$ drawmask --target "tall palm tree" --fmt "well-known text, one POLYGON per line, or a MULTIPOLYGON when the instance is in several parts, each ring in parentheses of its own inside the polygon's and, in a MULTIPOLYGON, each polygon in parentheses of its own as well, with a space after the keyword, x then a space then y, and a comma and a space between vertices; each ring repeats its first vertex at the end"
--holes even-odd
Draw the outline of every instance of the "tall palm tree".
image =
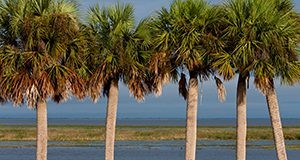
POLYGON ((67 99, 71 93, 81 100, 85 94, 84 82, 78 74, 83 67, 80 56, 84 52, 83 41, 81 37, 80 29, 76 15, 77 11, 76 4, 70 1, 64 0, 57 1, 53 0, 6 0, 0 2, 0 8, 1 12, 0 24, 1 36, 0 57, 2 64, 5 68, 2 72, 0 80, 1 92, 2 96, 7 100, 18 106, 26 102, 29 108, 36 109, 37 129, 37 143, 36 160, 47 160, 47 108, 46 103, 48 98, 52 98, 56 102, 60 102, 67 99))
POLYGON ((198 80, 202 81, 208 79, 209 76, 213 71, 210 66, 211 60, 210 56, 219 51, 219 49, 222 44, 217 37, 217 29, 220 24, 219 22, 221 13, 218 7, 213 7, 203 0, 175 0, 171 5, 169 9, 163 8, 152 18, 150 27, 153 38, 154 53, 152 55, 149 68, 154 74, 153 82, 154 86, 154 91, 161 92, 161 86, 163 82, 169 79, 177 80, 177 75, 180 74, 179 87, 180 94, 185 98, 187 103, 186 110, 186 145, 185 160, 195 160, 196 156, 197 125, 198 97, 198 80), (186 82, 186 73, 189 77, 188 84, 188 89, 186 82))
MULTIPOLYGON (((250 73, 254 74, 256 87, 264 93, 267 97, 271 120, 274 131, 273 131, 276 143, 277 153, 278 159, 283 160, 287 159, 284 142, 277 101, 274 88, 273 79, 279 76, 285 82, 294 83, 299 76, 299 67, 295 53, 295 47, 299 37, 299 29, 296 22, 296 19, 291 17, 291 8, 287 9, 288 5, 287 1, 272 0, 273 1, 253 0, 230 0, 225 6, 225 16, 224 20, 225 24, 224 37, 227 42, 226 52, 215 55, 216 61, 215 66, 219 69, 219 73, 225 77, 235 69, 239 74, 237 90, 237 136, 236 159, 241 160, 246 160, 246 131, 247 127, 246 114, 246 91, 250 73)), ((227 78, 230 79, 232 75, 227 78)))
POLYGON ((280 78, 282 83, 291 85, 295 83, 300 81, 300 63, 296 49, 296 48, 299 43, 300 34, 300 30, 299 21, 297 20, 296 13, 293 8, 293 2, 289 0, 275 0, 273 5, 274 9, 272 14, 276 19, 278 21, 275 21, 276 27, 272 28, 278 33, 273 38, 273 40, 269 40, 269 46, 273 46, 268 50, 269 54, 268 58, 260 58, 255 65, 255 70, 254 74, 256 87, 265 95, 267 103, 272 126, 275 146, 278 160, 287 160, 287 155, 285 145, 284 138, 277 97, 275 87, 274 80, 277 76, 280 78))
POLYGON ((87 58, 89 62, 89 66, 91 73, 89 88, 90 96, 96 102, 100 96, 102 91, 104 96, 107 96, 106 125, 105 150, 105 160, 114 160, 114 147, 116 123, 118 101, 119 81, 122 81, 128 88, 130 93, 138 100, 142 100, 148 91, 147 87, 143 80, 145 79, 146 75, 145 65, 149 55, 146 51, 150 43, 150 39, 148 31, 145 27, 146 21, 141 21, 136 27, 134 24, 135 22, 133 13, 134 11, 131 4, 118 4, 108 7, 100 9, 99 5, 89 9, 89 32, 91 40, 90 41, 90 54, 87 58))

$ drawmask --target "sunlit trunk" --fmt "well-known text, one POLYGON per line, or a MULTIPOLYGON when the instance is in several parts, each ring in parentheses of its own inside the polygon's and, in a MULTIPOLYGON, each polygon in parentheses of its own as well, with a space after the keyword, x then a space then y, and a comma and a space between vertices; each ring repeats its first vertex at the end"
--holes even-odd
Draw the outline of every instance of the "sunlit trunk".
POLYGON ((187 100, 186 117, 186 147, 185 160, 195 160, 196 156, 196 152, 197 132, 197 116, 198 96, 198 83, 197 74, 193 72, 190 72, 190 76, 188 92, 187 100))
POLYGON ((237 136, 236 145, 236 160, 245 160, 246 158, 246 146, 247 126, 247 120, 246 101, 247 97, 246 93, 247 87, 247 76, 243 76, 241 73, 239 76, 237 87, 237 91, 236 108, 236 114, 237 118, 236 127, 237 127, 236 132, 237 136))
POLYGON ((268 107, 273 131, 274 141, 276 147, 277 157, 278 160, 287 160, 287 155, 285 145, 284 137, 281 120, 280 115, 278 102, 275 89, 274 83, 272 79, 270 79, 272 87, 266 92, 266 99, 268 107))
POLYGON ((36 110, 37 128, 36 132, 37 130, 36 146, 37 144, 36 153, 36 160, 47 160, 47 141, 48 137, 47 132, 47 109, 46 102, 42 101, 43 102, 38 102, 36 110))
POLYGON ((112 80, 109 89, 108 98, 106 116, 106 128, 105 147, 105 160, 113 160, 114 158, 114 147, 115 139, 116 121, 117 114, 118 96, 118 80, 112 80))

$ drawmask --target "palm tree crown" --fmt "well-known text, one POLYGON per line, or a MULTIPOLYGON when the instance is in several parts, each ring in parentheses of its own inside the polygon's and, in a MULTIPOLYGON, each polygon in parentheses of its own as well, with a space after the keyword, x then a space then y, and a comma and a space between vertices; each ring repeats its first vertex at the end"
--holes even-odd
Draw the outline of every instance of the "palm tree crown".
POLYGON ((68 93, 72 93, 78 98, 83 98, 85 94, 85 87, 82 79, 77 73, 83 66, 79 58, 84 51, 83 42, 80 36, 80 29, 77 17, 77 6, 73 2, 65 0, 60 1, 48 0, 7 0, 0 3, 1 16, 0 20, 1 34, 0 38, 1 42, 0 55, 1 63, 5 68, 2 73, 0 86, 2 96, 11 101, 17 106, 27 101, 28 107, 35 107, 38 101, 46 101, 49 96, 55 101, 59 102, 68 98, 70 94, 68 93))
POLYGON ((235 73, 231 71, 234 70, 242 74, 253 71, 254 76, 256 77, 255 82, 258 88, 263 90, 262 86, 266 86, 263 79, 267 77, 280 77, 281 81, 289 84, 294 83, 299 75, 299 65, 297 61, 297 54, 295 49, 299 40, 299 26, 292 6, 292 2, 288 0, 274 0, 270 1, 256 0, 249 0, 245 1, 237 0, 232 0, 227 2, 225 7, 226 17, 224 18, 226 28, 224 31, 224 36, 226 43, 226 53, 223 52, 215 57, 220 61, 215 65, 219 70, 219 74, 232 79, 233 75, 228 73, 235 73))
POLYGON ((185 1, 179 0, 175 0, 171 5, 169 9, 163 8, 153 17, 150 26, 153 37, 154 54, 152 54, 150 68, 155 73, 156 79, 154 84, 158 84, 157 88, 161 88, 161 84, 157 81, 165 82, 170 78, 177 80, 178 71, 181 78, 182 79, 179 84, 180 93, 185 97, 186 90, 184 81, 186 72, 185 70, 199 75, 201 80, 208 78, 210 74, 214 72, 211 66, 212 62, 212 55, 220 52, 223 44, 218 37, 220 25, 219 20, 222 14, 219 7, 210 5, 205 1, 189 0, 185 1))
POLYGON ((107 95, 111 80, 122 80, 128 87, 130 92, 136 99, 141 100, 148 91, 147 87, 144 81, 146 75, 146 71, 144 67, 147 62, 148 56, 147 48, 149 47, 150 39, 146 26, 147 20, 142 21, 135 27, 135 20, 133 14, 133 7, 129 4, 123 5, 118 3, 114 6, 104 8, 100 9, 99 5, 91 8, 89 14, 90 37, 93 41, 90 46, 90 55, 88 58, 90 61, 90 67, 92 74, 90 81, 90 93, 93 100, 96 101, 99 97, 102 88, 104 95, 107 95))

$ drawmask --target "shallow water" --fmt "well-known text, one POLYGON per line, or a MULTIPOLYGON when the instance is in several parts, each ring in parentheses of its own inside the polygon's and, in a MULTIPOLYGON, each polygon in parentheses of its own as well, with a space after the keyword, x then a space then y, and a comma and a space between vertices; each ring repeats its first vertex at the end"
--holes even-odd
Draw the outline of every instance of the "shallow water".
MULTIPOLYGON (((184 141, 162 141, 158 142, 152 141, 126 141, 124 142, 117 142, 116 146, 115 157, 116 160, 180 160, 184 159, 184 141)), ((93 160, 104 159, 104 146, 103 142, 87 142, 83 143, 61 142, 49 142, 48 155, 48 160, 93 160)), ((197 159, 206 160, 230 160, 235 158, 234 141, 199 141, 197 148, 197 159)), ((35 158, 35 153, 34 142, 30 141, 31 142, 0 142, 0 160, 29 160, 35 158)), ((276 152, 272 149, 264 149, 264 146, 268 146, 272 145, 272 141, 253 141, 248 143, 247 156, 247 160, 272 160, 276 159, 276 152)), ((288 150, 289 160, 300 160, 300 150, 288 150)), ((287 144, 300 144, 300 141, 288 141, 287 144)))

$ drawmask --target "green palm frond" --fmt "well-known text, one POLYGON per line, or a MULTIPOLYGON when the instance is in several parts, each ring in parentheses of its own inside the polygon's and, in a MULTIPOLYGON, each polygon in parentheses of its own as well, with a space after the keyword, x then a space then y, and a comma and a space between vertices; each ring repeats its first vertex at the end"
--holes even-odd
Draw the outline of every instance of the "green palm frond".
POLYGON ((59 102, 66 99, 72 94, 80 100, 85 96, 86 90, 82 74, 86 69, 84 61, 82 59, 86 53, 86 40, 82 34, 77 16, 77 5, 71 1, 65 0, 42 0, 5 0, 0 3, 0 26, 1 34, 0 57, 1 65, 6 67, 1 73, 0 83, 1 97, 17 105, 27 102, 27 105, 31 108, 36 107, 38 101, 45 101, 51 97, 54 101, 59 102))
POLYGON ((2 0, 0 4, 1 16, 0 21, 1 19, 1 28, 2 32, 1 36, 1 40, 5 42, 6 41, 11 41, 11 38, 16 38, 18 34, 20 34, 21 33, 20 26, 23 22, 23 18, 26 16, 28 5, 27 5, 25 0, 2 0))
POLYGON ((282 85, 283 84, 285 84, 292 85, 296 83, 299 83, 300 81, 300 63, 299 61, 295 61, 293 62, 288 62, 284 64, 286 65, 281 65, 277 72, 278 72, 276 76, 279 77, 280 77, 282 85))
POLYGON ((124 4, 118 3, 114 5, 102 8, 98 5, 89 9, 89 18, 88 16, 89 26, 88 33, 93 41, 89 45, 90 56, 86 57, 90 60, 89 67, 92 73, 89 84, 89 93, 93 101, 97 101, 100 96, 101 90, 103 90, 103 95, 107 95, 108 91, 108 86, 110 85, 110 81, 115 80, 121 80, 128 86, 130 94, 131 94, 138 100, 142 100, 146 93, 148 93, 148 89, 145 83, 146 70, 145 67, 148 61, 149 57, 148 49, 151 45, 151 38, 148 28, 148 20, 142 20, 136 27, 134 24, 135 20, 133 14, 134 10, 131 4, 124 4))
POLYGON ((233 78, 235 74, 235 68, 232 63, 232 59, 231 55, 225 52, 221 52, 213 55, 213 60, 212 67, 216 70, 218 71, 216 72, 226 80, 229 80, 233 78))
MULTIPOLYGON (((223 25, 220 20, 224 15, 221 7, 213 6, 208 3, 204 0, 175 0, 168 9, 164 8, 157 12, 155 16, 151 17, 150 26, 150 30, 151 30, 154 52, 150 61, 150 70, 154 75, 156 87, 161 88, 162 82, 158 83, 159 80, 165 79, 165 77, 172 78, 176 81, 179 74, 176 72, 182 68, 186 69, 190 72, 195 72, 202 79, 207 79, 214 71, 212 64, 214 55, 218 55, 222 50, 224 44, 220 37, 221 30, 217 28, 223 25), (159 54, 161 58, 159 60, 156 58, 159 54)), ((214 64, 215 67, 220 65, 214 64)))
POLYGON ((49 12, 49 9, 53 3, 53 0, 29 0, 29 4, 31 5, 32 10, 32 14, 37 16, 41 16, 48 13, 46 12, 49 12))
POLYGON ((107 10, 108 16, 110 20, 112 30, 112 34, 118 35, 122 33, 123 30, 130 30, 134 25, 134 10, 132 5, 128 4, 122 5, 124 4, 118 3, 117 4, 113 6, 107 7, 107 10))
POLYGON ((68 14, 74 18, 77 18, 74 16, 77 16, 78 12, 78 6, 79 6, 76 1, 72 0, 59 0, 54 2, 54 7, 52 7, 54 14, 55 13, 59 13, 59 14, 63 13, 64 14, 68 14))
POLYGON ((244 73, 253 71, 255 78, 255 85, 264 93, 269 84, 270 78, 281 77, 282 82, 291 84, 298 81, 300 69, 298 72, 295 65, 290 65, 299 60, 298 59, 296 49, 299 39, 299 23, 294 11, 292 1, 288 0, 273 0, 269 1, 259 0, 248 0, 244 1, 238 0, 229 0, 225 6, 226 14, 224 21, 227 26, 224 31, 224 35, 227 45, 225 50, 228 52, 220 57, 226 57, 227 53, 229 53, 234 67, 241 73, 244 73))

